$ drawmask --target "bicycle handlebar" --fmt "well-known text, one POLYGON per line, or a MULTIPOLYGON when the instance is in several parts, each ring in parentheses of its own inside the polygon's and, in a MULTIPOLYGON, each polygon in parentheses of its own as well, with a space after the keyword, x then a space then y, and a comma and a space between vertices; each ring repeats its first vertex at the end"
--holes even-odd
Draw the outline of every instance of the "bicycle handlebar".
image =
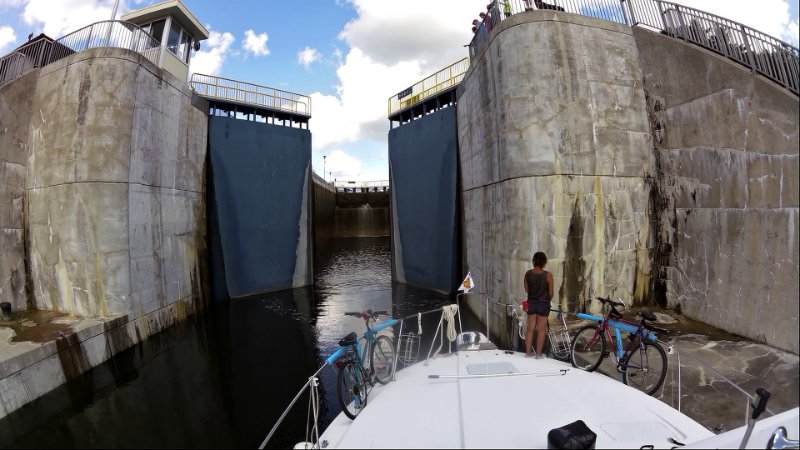
POLYGON ((344 315, 352 316, 361 318, 366 320, 370 318, 374 319, 382 315, 389 315, 387 311, 379 311, 365 310, 367 311, 355 312, 345 312, 344 315))
POLYGON ((609 298, 604 298, 599 296, 595 297, 602 302, 611 305, 612 307, 617 306, 625 306, 624 302, 622 302, 619 300, 613 300, 609 298))
MULTIPOLYGON (((639 311, 636 315, 642 317, 641 323, 642 327, 651 331, 660 333, 671 334, 671 331, 666 329, 655 326, 651 323, 647 323, 648 320, 652 321, 657 319, 649 313, 639 311)), ((625 304, 619 300, 614 300, 607 297, 605 298, 598 296, 595 298, 603 303, 607 304, 611 307, 612 311, 619 313, 615 308, 619 306, 625 306, 625 304)), ((611 312, 609 312, 609 316, 611 317, 611 312)), ((585 309, 586 303, 585 302, 584 307, 585 309)))

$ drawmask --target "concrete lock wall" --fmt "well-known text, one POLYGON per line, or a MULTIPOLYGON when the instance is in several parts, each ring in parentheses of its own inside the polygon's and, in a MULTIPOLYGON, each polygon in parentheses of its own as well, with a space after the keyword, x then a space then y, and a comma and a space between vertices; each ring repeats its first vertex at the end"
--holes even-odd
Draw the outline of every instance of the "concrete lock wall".
MULTIPOLYGON (((652 145, 636 45, 630 29, 619 24, 549 11, 518 14, 502 22, 492 33, 484 50, 476 56, 458 91, 458 134, 464 216, 464 271, 471 271, 477 289, 498 301, 519 303, 524 296, 523 276, 535 251, 544 251, 550 259, 546 268, 554 274, 555 296, 552 305, 573 309, 591 294, 619 297, 629 304, 642 300, 648 293, 650 234, 649 218, 650 190, 647 180, 653 170, 652 145)), ((500 307, 489 310, 492 329, 504 329, 506 312, 500 307)), ((481 298, 470 295, 469 306, 484 320, 486 313, 481 298)))
POLYGON ((332 184, 327 182, 315 173, 313 173, 313 183, 312 187, 313 193, 313 239, 316 247, 321 242, 325 241, 334 237, 335 223, 336 199, 336 193, 332 184))
POLYGON ((26 287, 24 214, 25 173, 30 146, 29 141, 32 97, 38 76, 38 71, 34 71, 0 88, 0 302, 10 302, 14 311, 27 308, 28 291, 26 287))
POLYGON ((393 278, 400 282, 417 286, 448 294, 454 292, 460 282, 459 239, 459 217, 456 181, 457 167, 456 115, 455 108, 445 108, 393 129, 389 132, 389 157, 391 192, 393 278))
POLYGON ((28 252, 32 295, 36 308, 50 309, 80 316, 103 317, 126 314, 131 321, 180 301, 186 310, 195 310, 204 298, 201 286, 205 257, 203 187, 203 170, 206 145, 206 115, 191 105, 191 91, 185 83, 160 70, 138 54, 121 49, 93 49, 41 68, 31 108, 35 112, 30 123, 30 151, 26 176, 28 252))
POLYGON ((800 291, 798 284, 798 191, 800 163, 798 159, 798 98, 746 69, 715 54, 658 34, 636 29, 634 33, 639 50, 655 137, 660 196, 663 205, 658 232, 671 251, 663 275, 666 280, 668 305, 680 307, 687 316, 797 354, 799 345, 798 306, 800 291))
POLYGON ((335 209, 333 219, 335 237, 373 237, 390 236, 391 222, 389 203, 391 190, 356 188, 351 191, 337 192, 335 198, 335 209))
POLYGON ((3 232, 0 244, 0 293, 13 304, 12 323, 0 328, 3 350, 0 360, 0 417, 8 414, 124 350, 171 325, 204 306, 207 278, 203 197, 207 123, 202 100, 195 98, 185 82, 163 71, 138 54, 123 49, 103 48, 84 51, 34 71, 0 88, 0 226, 3 232), (30 335, 18 335, 30 317, 56 315, 65 313, 30 335))
MULTIPOLYGON (((222 267, 222 270, 212 269, 213 274, 224 273, 228 295, 235 297, 304 286, 312 283, 311 205, 311 134, 308 130, 223 117, 210 117, 209 122, 209 146, 211 170, 213 179, 215 218, 219 232, 220 260, 211 261, 212 267, 222 267)), ((214 279, 214 286, 221 282, 214 279)))

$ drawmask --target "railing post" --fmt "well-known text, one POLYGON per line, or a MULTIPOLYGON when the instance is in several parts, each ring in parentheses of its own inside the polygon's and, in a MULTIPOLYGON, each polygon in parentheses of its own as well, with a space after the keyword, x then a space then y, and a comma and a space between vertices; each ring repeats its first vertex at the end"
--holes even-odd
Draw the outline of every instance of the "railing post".
POLYGON ((106 40, 105 45, 107 48, 110 44, 110 39, 113 26, 113 22, 106 22, 106 23, 108 26, 108 30, 106 34, 106 40))
POLYGON ((662 30, 668 32, 669 34, 669 30, 667 28, 666 20, 664 17, 664 10, 661 1, 656 0, 655 2, 658 8, 658 13, 662 23, 662 30))
POLYGON ((628 26, 633 27, 637 23, 634 15, 633 8, 630 3, 630 0, 620 0, 621 7, 624 18, 628 26))
POLYGON ((727 58, 731 59, 730 52, 728 46, 727 38, 724 31, 726 28, 721 27, 719 24, 715 23, 714 26, 717 37, 718 45, 720 46, 723 53, 727 58))
POLYGON ((745 46, 748 56, 748 61, 750 65, 753 74, 757 74, 755 59, 744 25, 739 24, 739 28, 742 35, 745 46))
POLYGON ((675 9, 675 10, 677 14, 679 23, 680 23, 679 30, 682 39, 683 39, 690 42, 689 37, 687 34, 688 33, 688 29, 683 19, 683 15, 682 11, 679 10, 681 9, 675 9))
POLYGON ((782 85, 789 90, 789 76, 785 66, 784 59, 785 54, 782 47, 775 52, 772 52, 772 56, 771 58, 778 67, 778 73, 775 75, 779 75, 779 79, 782 81, 782 85))
POLYGON ((680 354, 680 350, 679 350, 675 353, 677 353, 678 367, 678 399, 677 408, 680 413, 681 410, 681 399, 682 395, 681 378, 681 369, 680 354))
POLYGON ((486 307, 486 325, 487 329, 486 336, 488 340, 490 337, 490 333, 489 306, 489 298, 487 294, 486 307))

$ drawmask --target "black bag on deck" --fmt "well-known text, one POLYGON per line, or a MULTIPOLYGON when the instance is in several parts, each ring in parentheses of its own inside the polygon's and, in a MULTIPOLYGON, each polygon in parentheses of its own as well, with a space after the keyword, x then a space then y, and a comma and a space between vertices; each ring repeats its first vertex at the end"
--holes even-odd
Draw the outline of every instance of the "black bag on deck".
POLYGON ((597 435, 590 429, 586 425, 581 419, 561 427, 550 430, 548 434, 548 449, 594 449, 597 435))

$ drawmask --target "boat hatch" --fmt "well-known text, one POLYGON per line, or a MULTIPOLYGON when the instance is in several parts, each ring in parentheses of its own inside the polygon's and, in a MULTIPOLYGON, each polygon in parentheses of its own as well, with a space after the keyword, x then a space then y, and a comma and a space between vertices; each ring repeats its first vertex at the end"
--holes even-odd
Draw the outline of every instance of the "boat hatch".
POLYGON ((487 375, 510 374, 517 373, 518 371, 514 365, 508 362, 491 362, 493 363, 472 364, 468 364, 466 368, 469 375, 487 375))

